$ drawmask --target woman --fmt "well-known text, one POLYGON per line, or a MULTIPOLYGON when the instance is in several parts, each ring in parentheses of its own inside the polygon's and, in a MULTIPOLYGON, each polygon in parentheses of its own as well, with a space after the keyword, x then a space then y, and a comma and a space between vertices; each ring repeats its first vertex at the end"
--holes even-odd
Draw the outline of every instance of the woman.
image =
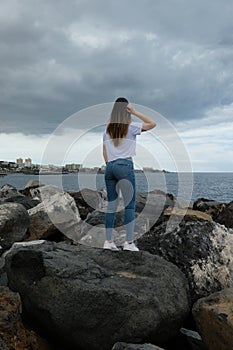
POLYGON ((128 103, 127 99, 120 97, 115 101, 109 122, 103 136, 103 156, 106 163, 105 178, 107 193, 108 205, 105 219, 106 235, 106 240, 103 248, 116 251, 119 250, 112 240, 112 235, 114 224, 115 214, 118 204, 118 193, 120 188, 123 196, 125 212, 124 215, 124 224, 126 227, 126 240, 123 247, 124 250, 137 251, 139 250, 133 242, 134 236, 134 222, 135 216, 136 192, 134 168, 132 158, 135 154, 136 142, 136 136, 141 134, 142 131, 146 131, 153 128, 157 125, 152 119, 137 111, 132 105, 128 103), (143 121, 141 122, 132 122, 131 113, 143 121))

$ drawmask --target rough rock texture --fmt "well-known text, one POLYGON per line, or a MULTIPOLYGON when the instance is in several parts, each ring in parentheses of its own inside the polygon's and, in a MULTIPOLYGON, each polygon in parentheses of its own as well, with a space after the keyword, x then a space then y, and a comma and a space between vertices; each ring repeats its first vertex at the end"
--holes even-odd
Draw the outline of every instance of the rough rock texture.
MULTIPOLYGON (((81 226, 81 233, 82 237, 79 242, 79 243, 98 248, 102 248, 106 238, 105 227, 105 211, 96 210, 91 213, 89 213, 86 219, 81 226)), ((120 210, 116 213, 115 220, 115 227, 113 231, 113 237, 114 241, 118 246, 122 246, 125 241, 126 235, 126 229, 123 224, 124 222, 124 210, 120 210)), ((140 237, 149 230, 149 220, 146 218, 136 213, 135 218, 135 226, 134 235, 135 239, 140 237)))
POLYGON ((57 232, 58 229, 61 232, 67 237, 73 240, 77 241, 81 238, 80 233, 80 226, 79 224, 81 220, 78 209, 73 198, 67 193, 54 186, 44 186, 37 189, 39 195, 42 201, 42 202, 35 207, 29 210, 28 211, 30 218, 30 225, 29 230, 30 236, 30 240, 42 238, 43 239, 48 237, 52 235, 57 232))
POLYGON ((173 207, 174 203, 173 199, 171 198, 169 194, 165 194, 165 193, 161 191, 156 190, 146 193, 137 193, 136 198, 136 212, 140 213, 140 215, 147 219, 148 217, 149 221, 149 226, 151 227, 155 225, 159 225, 162 221, 162 214, 164 210, 165 209, 169 207, 173 207))
POLYGON ((166 222, 154 228, 136 241, 136 243, 139 248, 161 256, 167 260, 177 265, 185 274, 189 281, 193 301, 220 290, 225 287, 233 285, 233 231, 225 228, 225 226, 212 222, 191 222, 182 222, 178 225, 170 225, 167 229, 166 222))
POLYGON ((186 349, 199 350, 206 350, 206 347, 205 347, 201 337, 199 333, 198 332, 183 328, 181 328, 180 332, 186 339, 188 344, 186 348, 186 349))
POLYGON ((25 350, 29 349, 38 350, 45 350, 49 349, 47 344, 45 340, 41 338, 37 335, 33 331, 26 328, 22 322, 20 314, 22 310, 21 302, 19 294, 13 292, 7 287, 0 286, 0 349, 19 350, 25 350))
POLYGON ((219 215, 218 217, 217 215, 216 221, 224 225, 229 228, 233 228, 233 201, 226 205, 226 206, 219 215))
POLYGON ((26 196, 30 196, 31 198, 31 190, 35 189, 41 186, 45 186, 42 184, 41 184, 39 180, 29 180, 27 184, 25 185, 24 189, 18 191, 21 193, 25 195, 26 196))
POLYGON ((149 344, 131 344, 122 342, 118 342, 113 346, 112 350, 163 350, 162 348, 155 345, 149 344))
POLYGON ((220 214, 224 209, 226 205, 225 203, 221 203, 216 201, 204 198, 198 198, 193 204, 193 208, 194 210, 198 210, 204 212, 205 212, 210 215, 213 219, 215 222, 215 220, 220 214))
POLYGON ((103 206, 103 202, 105 197, 103 191, 97 191, 89 189, 82 189, 81 191, 77 192, 72 191, 68 191, 69 194, 74 198, 76 205, 77 206, 82 220, 86 219, 87 215, 93 211, 97 209, 97 210, 101 208, 103 206))
POLYGON ((188 209, 178 208, 177 207, 173 208, 169 207, 170 208, 165 209, 163 213, 163 216, 166 218, 173 216, 173 220, 177 218, 182 217, 182 220, 187 221, 213 221, 211 216, 207 214, 197 210, 188 209))
POLYGON ((12 203, 0 204, 0 244, 4 250, 10 248, 13 243, 17 241, 22 241, 27 235, 27 230, 29 226, 29 216, 26 209, 20 204, 12 203))
POLYGON ((200 299, 194 304, 193 309, 193 314, 198 328, 204 342, 208 349, 209 350, 229 350, 233 348, 233 292, 232 288, 230 289, 226 289, 208 296, 208 297, 200 299))
POLYGON ((18 197, 23 197, 23 195, 17 191, 16 187, 15 187, 9 184, 7 184, 3 185, 0 189, 0 198, 1 200, 5 200, 11 198, 11 197, 15 197, 20 196, 18 197))
POLYGON ((0 203, 5 203, 10 202, 22 204, 26 209, 29 209, 37 205, 39 202, 38 200, 34 200, 25 196, 18 191, 15 187, 8 184, 5 185, 0 188, 0 203))
POLYGON ((65 242, 44 242, 29 246, 13 247, 6 257, 6 267, 10 288, 20 293, 25 311, 32 317, 43 330, 68 346, 72 345, 74 349, 109 350, 117 341, 134 342, 148 342, 159 344, 175 336, 189 313, 189 298, 188 283, 184 275, 177 267, 161 258, 145 252, 127 252, 123 251, 115 252, 75 245, 65 242))

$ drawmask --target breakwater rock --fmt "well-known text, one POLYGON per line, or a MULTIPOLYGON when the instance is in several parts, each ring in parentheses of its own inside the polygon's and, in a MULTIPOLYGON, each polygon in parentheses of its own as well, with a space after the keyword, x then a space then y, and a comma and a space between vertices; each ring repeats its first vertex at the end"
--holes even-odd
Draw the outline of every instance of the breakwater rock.
POLYGON ((23 241, 27 236, 27 230, 29 226, 30 222, 29 215, 27 211, 23 205, 15 203, 6 203, 0 205, 0 245, 3 250, 10 248, 13 243, 17 241, 23 241))
POLYGON ((8 287, 0 286, 0 350, 23 350, 27 349, 40 350, 49 350, 49 347, 47 343, 44 339, 39 337, 33 330, 26 328, 22 321, 21 315, 22 311, 22 307, 21 300, 19 293, 11 291, 8 287))
POLYGON ((145 250, 153 254, 159 255, 168 261, 172 262, 181 269, 188 278, 193 302, 203 297, 227 287, 233 286, 233 230, 226 229, 226 227, 215 222, 203 221, 184 221, 177 225, 170 224, 168 229, 165 222, 157 227, 154 228, 137 240, 137 244, 140 249, 145 250))
POLYGON ((80 349, 109 350, 116 342, 121 341, 131 343, 148 341, 159 345, 176 336, 180 328, 190 311, 189 290, 187 281, 184 275, 176 266, 157 256, 152 255, 147 252, 127 252, 123 251, 115 252, 72 244, 68 242, 58 242, 37 241, 33 243, 16 243, 6 255, 6 268, 10 288, 20 293, 24 309, 28 316, 45 332, 67 346, 80 349))

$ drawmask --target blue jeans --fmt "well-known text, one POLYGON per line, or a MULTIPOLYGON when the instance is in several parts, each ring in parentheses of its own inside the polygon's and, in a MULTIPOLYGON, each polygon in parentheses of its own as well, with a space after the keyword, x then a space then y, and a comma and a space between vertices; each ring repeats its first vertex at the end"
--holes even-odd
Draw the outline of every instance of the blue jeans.
POLYGON ((119 201, 118 194, 120 188, 122 195, 124 202, 124 224, 126 228, 126 241, 133 241, 134 231, 135 208, 136 200, 136 191, 135 178, 134 167, 132 159, 124 158, 120 158, 107 163, 105 173, 105 180, 107 193, 108 205, 106 214, 105 218, 106 236, 106 240, 111 240, 114 224, 115 217, 115 213, 117 209, 119 201))

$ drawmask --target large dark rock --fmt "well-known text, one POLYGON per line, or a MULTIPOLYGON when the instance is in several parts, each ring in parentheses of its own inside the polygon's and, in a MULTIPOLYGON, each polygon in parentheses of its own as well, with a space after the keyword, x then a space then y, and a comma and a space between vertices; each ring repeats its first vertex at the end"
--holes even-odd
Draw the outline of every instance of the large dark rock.
POLYGON ((224 225, 229 228, 233 228, 233 201, 229 203, 226 206, 218 216, 217 215, 216 221, 224 225))
POLYGON ((222 225, 212 222, 205 221, 201 222, 197 221, 195 222, 183 221, 178 226, 175 222, 174 227, 171 223, 167 228, 166 223, 154 228, 136 241, 138 247, 151 253, 159 255, 178 266, 185 274, 189 281, 193 302, 200 298, 208 295, 230 285, 233 280, 233 231, 227 229, 222 225))
POLYGON ((10 248, 13 243, 17 241, 23 241, 27 236, 27 230, 29 226, 30 221, 29 216, 27 211, 21 204, 11 203, 0 204, 0 244, 4 250, 10 248))
POLYGON ((189 313, 190 309, 188 284, 184 275, 177 267, 161 258, 145 252, 114 252, 77 245, 66 242, 45 242, 30 245, 18 244, 11 249, 6 256, 6 268, 10 288, 20 293, 25 313, 33 319, 39 327, 59 341, 65 348, 70 347, 74 349, 109 350, 118 341, 123 341, 131 343, 139 342, 162 343, 175 336, 189 313))

